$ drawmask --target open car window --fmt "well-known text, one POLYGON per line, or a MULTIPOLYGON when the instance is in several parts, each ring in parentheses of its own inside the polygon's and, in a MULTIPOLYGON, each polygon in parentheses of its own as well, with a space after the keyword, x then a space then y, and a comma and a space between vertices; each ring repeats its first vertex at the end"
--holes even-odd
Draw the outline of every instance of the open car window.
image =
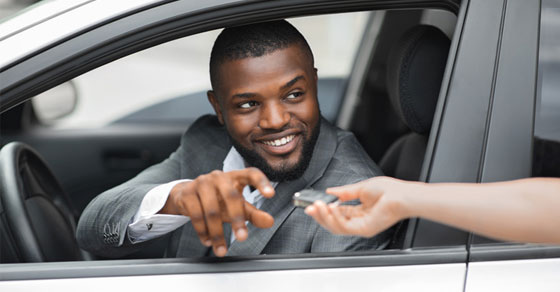
MULTIPOLYGON (((128 150, 122 141, 114 140, 120 146, 111 146, 112 139, 102 138, 112 131, 120 131, 122 125, 129 136, 131 128, 143 131, 144 139, 153 139, 150 127, 157 126, 153 132, 169 126, 174 129, 162 142, 177 138, 200 115, 213 112, 206 98, 206 91, 210 89, 208 62, 212 45, 220 29, 181 38, 126 56, 94 69, 35 97, 32 102, 36 126, 49 133, 48 142, 63 145, 61 141, 87 139, 74 147, 77 153, 89 146, 102 143, 88 134, 104 139, 100 169, 82 170, 81 180, 69 176, 75 169, 68 169, 68 162, 57 153, 58 147, 49 149, 41 145, 41 139, 36 140, 40 153, 46 153, 46 160, 54 165, 54 172, 61 177, 62 183, 79 212, 98 194, 111 186, 121 183, 150 165, 162 161, 178 141, 165 148, 128 150), (70 114, 52 119, 49 111, 59 109, 65 101, 57 100, 61 85, 70 84, 78 99, 70 114), (83 182, 96 175, 101 181, 94 186, 88 181, 84 187, 83 182)), ((305 36, 313 50, 319 77, 319 102, 322 114, 330 121, 356 133, 365 150, 387 175, 405 179, 423 180, 420 174, 434 109, 427 116, 428 123, 421 132, 424 145, 413 156, 414 161, 404 167, 404 174, 410 169, 415 173, 413 177, 401 177, 403 171, 391 164, 392 145, 398 144, 399 138, 419 131, 407 127, 407 122, 398 119, 400 109, 395 108, 391 99, 402 95, 401 91, 407 85, 398 79, 401 70, 409 70, 408 62, 433 63, 428 67, 414 63, 414 79, 435 71, 435 75, 425 80, 429 87, 412 88, 417 93, 429 91, 429 100, 422 101, 434 108, 437 103, 457 18, 452 12, 434 9, 411 9, 390 11, 368 11, 294 18, 289 19, 305 36), (411 35, 411 30, 425 39, 428 45, 414 43, 416 35, 411 35), (417 49, 427 54, 409 60, 409 53, 417 49), (440 42, 435 44, 437 50, 431 49, 433 33, 440 42)), ((386 249, 410 248, 417 222, 406 220, 394 227, 398 234, 386 249)), ((464 245, 465 233, 458 231, 454 239, 441 241, 437 238, 420 243, 418 247, 446 246, 451 247, 464 245)), ((139 253, 131 257, 152 257, 157 255, 139 253)), ((75 157, 85 162, 86 152, 75 157)), ((89 158, 88 166, 100 163, 89 158)))
MULTIPOLYGON (((76 107, 71 113, 60 119, 49 119, 49 110, 57 109, 56 88, 37 96, 34 101, 35 109, 40 123, 62 129, 101 127, 113 123, 182 123, 187 125, 203 114, 213 112, 205 92, 211 88, 208 64, 213 43, 221 29, 189 36, 166 43, 117 60, 86 73, 72 80, 78 98, 76 107)), ((299 29, 306 38, 313 50, 322 90, 319 94, 321 108, 324 116, 333 121, 338 113, 338 108, 370 13, 366 12, 350 13, 294 18, 289 21, 299 29)))
MULTIPOLYGON (((77 96, 75 107, 67 116, 51 119, 40 111, 53 108, 49 100, 42 104, 37 97, 31 110, 27 103, 22 113, 33 116, 22 129, 6 132, 5 139, 25 141, 41 153, 73 201, 78 213, 100 192, 128 180, 142 170, 165 159, 178 145, 181 134, 199 115, 213 112, 205 97, 210 85, 207 65, 212 44, 220 30, 201 29, 199 33, 189 34, 117 59, 72 78, 71 85, 77 96)), ((445 49, 438 52, 440 79, 430 86, 434 108, 429 121, 441 117, 443 109, 440 88, 448 86, 459 43, 456 37, 462 20, 457 9, 437 5, 431 8, 372 10, 367 7, 351 13, 335 13, 336 9, 324 15, 288 18, 306 37, 315 55, 319 76, 319 100, 323 116, 339 126, 353 132, 372 159, 379 165, 384 161, 389 165, 392 160, 385 158, 399 139, 415 132, 400 119, 390 100, 394 88, 403 87, 398 81, 388 81, 389 71, 393 69, 391 53, 398 50, 401 40, 408 31, 417 27, 437 32, 438 36, 447 39, 445 49)), ((388 267, 430 264, 453 265, 446 279, 460 281, 464 271, 468 233, 413 219, 394 227, 399 234, 385 250, 323 254, 267 255, 250 258, 232 258, 224 260, 225 265, 211 265, 215 259, 144 259, 162 257, 154 254, 140 254, 129 257, 140 260, 62 263, 54 269, 73 270, 66 276, 75 278, 97 276, 102 277, 114 272, 118 275, 188 273, 195 271, 204 273, 243 272, 329 268, 388 267), (87 269, 92 265, 99 265, 98 274, 87 269), (170 267, 177 264, 182 267, 172 271, 170 267), (125 266, 135 266, 128 271, 125 266), (256 264, 247 265, 245 260, 256 264)), ((413 180, 446 179, 432 173, 431 167, 441 162, 433 157, 433 144, 428 144, 431 128, 437 129, 439 125, 431 126, 431 121, 422 132, 423 148, 412 155, 415 167, 413 180)), ((383 171, 398 178, 404 168, 386 166, 383 171)), ((49 266, 38 265, 38 278, 48 278, 49 266)), ((12 270, 10 279, 25 278, 12 270)), ((424 72, 434 71, 431 64, 424 72)), ((446 268, 434 267, 442 273, 446 268)), ((57 273, 57 277, 63 277, 64 272, 57 273)))

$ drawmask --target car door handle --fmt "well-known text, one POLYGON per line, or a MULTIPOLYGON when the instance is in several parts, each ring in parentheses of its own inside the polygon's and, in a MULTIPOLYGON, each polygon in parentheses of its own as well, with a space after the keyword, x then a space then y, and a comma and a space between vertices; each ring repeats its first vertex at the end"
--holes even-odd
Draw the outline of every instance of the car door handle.
POLYGON ((152 164, 153 160, 152 157, 153 157, 152 153, 148 150, 144 149, 111 149, 103 151, 102 158, 103 164, 106 169, 115 171, 116 170, 139 170, 143 169, 152 164))

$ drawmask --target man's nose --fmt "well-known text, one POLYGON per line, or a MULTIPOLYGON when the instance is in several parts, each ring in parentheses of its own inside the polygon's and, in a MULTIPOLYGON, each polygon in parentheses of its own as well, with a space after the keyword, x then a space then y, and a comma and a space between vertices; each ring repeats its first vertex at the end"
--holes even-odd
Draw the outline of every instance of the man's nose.
POLYGON ((289 123, 291 116, 289 112, 285 110, 283 106, 279 104, 268 104, 263 107, 263 111, 260 118, 259 123, 259 127, 262 129, 281 129, 289 123))

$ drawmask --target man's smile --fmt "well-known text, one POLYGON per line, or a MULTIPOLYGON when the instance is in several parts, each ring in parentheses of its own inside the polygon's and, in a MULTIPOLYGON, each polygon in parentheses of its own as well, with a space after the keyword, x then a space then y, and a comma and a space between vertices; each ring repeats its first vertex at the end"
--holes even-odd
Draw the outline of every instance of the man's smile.
POLYGON ((280 135, 276 134, 276 135, 263 138, 257 140, 259 147, 264 150, 268 154, 277 156, 280 155, 286 155, 294 151, 298 146, 301 139, 301 133, 281 133, 280 135))

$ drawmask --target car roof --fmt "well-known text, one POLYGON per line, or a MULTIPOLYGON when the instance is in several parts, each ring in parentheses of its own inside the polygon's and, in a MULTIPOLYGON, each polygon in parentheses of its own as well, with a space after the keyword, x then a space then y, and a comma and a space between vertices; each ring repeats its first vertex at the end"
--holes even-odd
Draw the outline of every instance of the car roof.
POLYGON ((118 16, 156 4, 164 0, 145 0, 123 1, 99 0, 63 0, 59 1, 42 1, 6 19, 0 23, 0 50, 3 56, 0 60, 0 68, 1 68, 24 56, 86 29, 112 19, 118 16))

